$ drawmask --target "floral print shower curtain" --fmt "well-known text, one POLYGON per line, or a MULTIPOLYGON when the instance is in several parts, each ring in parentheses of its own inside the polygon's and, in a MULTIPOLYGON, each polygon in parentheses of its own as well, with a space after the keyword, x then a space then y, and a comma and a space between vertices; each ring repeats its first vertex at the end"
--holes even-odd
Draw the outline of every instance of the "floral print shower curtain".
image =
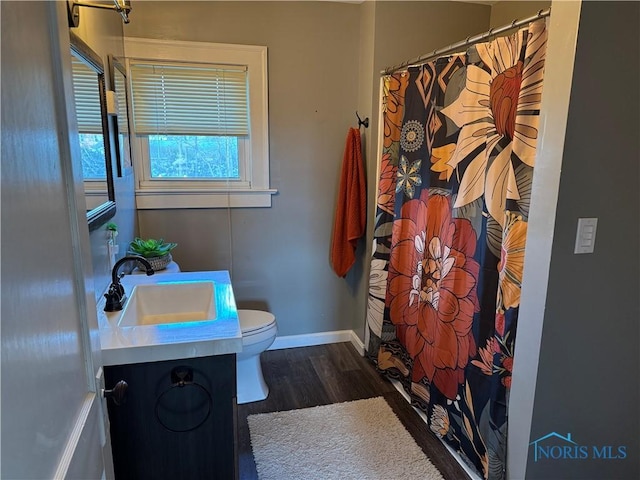
POLYGON ((542 89, 546 39, 545 21, 539 21, 512 35, 474 45, 464 53, 452 55, 384 78, 383 112, 384 122, 383 154, 381 160, 369 291, 367 351, 379 370, 400 381, 415 405, 426 412, 431 431, 443 439, 486 479, 505 478, 508 401, 514 353, 531 188, 538 133, 538 120, 542 89))

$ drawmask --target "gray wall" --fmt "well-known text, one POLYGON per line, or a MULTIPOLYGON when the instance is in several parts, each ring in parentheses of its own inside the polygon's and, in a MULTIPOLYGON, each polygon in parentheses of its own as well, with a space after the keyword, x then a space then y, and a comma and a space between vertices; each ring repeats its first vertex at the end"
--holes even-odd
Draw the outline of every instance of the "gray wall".
MULTIPOLYGON (((135 19, 125 29, 125 36, 265 45, 269 48, 269 81, 271 186, 279 191, 270 209, 197 210, 146 210, 138 212, 141 236, 160 236, 180 243, 173 256, 183 270, 231 269, 238 306, 268 308, 278 317, 280 336, 350 329, 362 336, 365 314, 368 265, 364 240, 360 243, 357 262, 345 279, 339 279, 332 271, 328 260, 339 174, 347 129, 356 124, 355 111, 372 118, 372 126, 364 133, 367 146, 375 143, 379 68, 487 28, 490 7, 449 2, 385 2, 364 5, 328 2, 138 2, 135 7, 135 19), (391 33, 386 21, 409 22, 410 32, 391 33)), ((367 163, 370 207, 374 201, 376 161, 368 154, 367 163)))
POLYGON ((344 281, 332 272, 328 259, 338 181, 347 130, 354 125, 358 91, 359 5, 327 2, 137 2, 131 24, 125 30, 126 36, 212 42, 267 45, 269 60, 270 174, 271 187, 279 190, 271 208, 176 210, 146 210, 138 212, 141 236, 160 237, 179 243, 173 256, 183 270, 230 269, 239 307, 267 308, 277 316, 281 335, 350 329, 355 307, 354 289, 363 280, 357 266, 344 281))
POLYGON ((499 27, 503 25, 510 24, 513 20, 525 18, 535 14, 539 11, 551 7, 551 1, 525 1, 521 0, 519 1, 500 1, 491 6, 491 10, 490 27, 499 27))
POLYGON ((565 435, 570 432, 574 441, 590 448, 595 446, 627 446, 626 460, 534 460, 533 451, 528 454, 527 479, 590 479, 600 478, 635 479, 640 477, 639 410, 639 345, 640 239, 638 223, 640 217, 639 146, 640 119, 639 34, 640 3, 632 2, 583 2, 582 7, 556 221, 530 442, 553 431, 565 435), (599 217, 594 254, 573 255, 578 217, 599 217))

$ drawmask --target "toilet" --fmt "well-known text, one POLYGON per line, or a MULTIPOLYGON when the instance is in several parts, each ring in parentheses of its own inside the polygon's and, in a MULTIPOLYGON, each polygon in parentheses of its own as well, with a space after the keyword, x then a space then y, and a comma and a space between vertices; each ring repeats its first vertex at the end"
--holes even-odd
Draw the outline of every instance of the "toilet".
POLYGON ((242 333, 242 352, 238 353, 236 357, 237 403, 242 404, 263 400, 267 398, 269 389, 263 377, 260 359, 260 354, 272 345, 277 335, 277 328, 275 316, 268 312, 253 310, 238 310, 238 318, 242 333))

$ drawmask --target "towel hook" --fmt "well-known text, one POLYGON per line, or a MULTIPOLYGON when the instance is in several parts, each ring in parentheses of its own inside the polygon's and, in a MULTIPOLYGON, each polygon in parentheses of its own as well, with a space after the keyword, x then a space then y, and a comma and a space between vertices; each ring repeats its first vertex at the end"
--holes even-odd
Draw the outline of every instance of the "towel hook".
POLYGON ((360 128, 363 124, 365 128, 368 128, 369 126, 369 119, 367 116, 363 121, 360 117, 357 111, 355 112, 358 120, 358 128, 360 128))

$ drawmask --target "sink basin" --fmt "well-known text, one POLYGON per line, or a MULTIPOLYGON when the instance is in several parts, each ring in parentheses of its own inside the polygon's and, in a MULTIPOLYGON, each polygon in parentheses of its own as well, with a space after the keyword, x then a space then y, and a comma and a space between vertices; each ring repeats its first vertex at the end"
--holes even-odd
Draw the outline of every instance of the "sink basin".
POLYGON ((130 294, 118 324, 120 327, 186 323, 215 320, 216 314, 214 294, 215 290, 213 281, 188 281, 184 282, 172 282, 153 284, 144 284, 135 286, 130 294))

